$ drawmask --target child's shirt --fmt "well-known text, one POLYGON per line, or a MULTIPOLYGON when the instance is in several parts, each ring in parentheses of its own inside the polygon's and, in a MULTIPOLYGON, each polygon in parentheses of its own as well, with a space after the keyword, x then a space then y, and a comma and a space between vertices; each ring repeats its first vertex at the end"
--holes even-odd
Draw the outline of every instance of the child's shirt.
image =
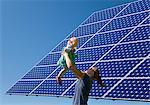
MULTIPOLYGON (((77 56, 74 52, 76 51, 74 50, 73 50, 71 46, 67 48, 65 47, 61 50, 64 51, 65 50, 68 54, 69 57, 73 65, 75 65, 75 59, 77 56)), ((57 65, 62 66, 67 68, 66 60, 64 56, 62 54, 57 63, 57 65)))

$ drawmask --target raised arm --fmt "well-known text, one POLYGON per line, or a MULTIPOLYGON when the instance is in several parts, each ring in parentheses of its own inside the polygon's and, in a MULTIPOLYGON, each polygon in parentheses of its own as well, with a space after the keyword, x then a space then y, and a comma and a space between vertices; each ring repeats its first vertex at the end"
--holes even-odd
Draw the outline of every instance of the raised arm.
POLYGON ((79 77, 79 79, 84 77, 85 73, 84 73, 79 70, 77 70, 77 69, 74 64, 73 66, 69 57, 68 58, 68 53, 64 52, 64 54, 63 54, 66 60, 66 63, 68 68, 72 70, 71 71, 75 74, 78 79, 79 77))

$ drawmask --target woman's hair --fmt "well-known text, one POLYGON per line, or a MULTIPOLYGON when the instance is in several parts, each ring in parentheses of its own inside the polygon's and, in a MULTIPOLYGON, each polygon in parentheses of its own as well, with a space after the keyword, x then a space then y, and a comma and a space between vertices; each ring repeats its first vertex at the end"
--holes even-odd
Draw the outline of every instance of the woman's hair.
POLYGON ((98 80, 99 74, 99 70, 95 67, 90 68, 94 71, 93 80, 98 80))
POLYGON ((94 70, 94 75, 92 79, 97 81, 98 83, 98 85, 103 83, 102 82, 102 81, 98 68, 94 67, 90 68, 94 70))

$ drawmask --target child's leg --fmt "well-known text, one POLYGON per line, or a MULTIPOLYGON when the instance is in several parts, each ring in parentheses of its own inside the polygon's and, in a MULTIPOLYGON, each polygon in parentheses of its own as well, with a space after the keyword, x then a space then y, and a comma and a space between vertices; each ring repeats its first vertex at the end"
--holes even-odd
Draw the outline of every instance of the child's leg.
POLYGON ((66 68, 66 67, 62 69, 57 76, 59 77, 63 77, 63 75, 67 72, 68 68, 66 68))
POLYGON ((56 77, 57 83, 61 85, 62 84, 61 80, 61 76, 62 78, 64 74, 65 74, 67 70, 66 66, 64 69, 62 69, 56 77))

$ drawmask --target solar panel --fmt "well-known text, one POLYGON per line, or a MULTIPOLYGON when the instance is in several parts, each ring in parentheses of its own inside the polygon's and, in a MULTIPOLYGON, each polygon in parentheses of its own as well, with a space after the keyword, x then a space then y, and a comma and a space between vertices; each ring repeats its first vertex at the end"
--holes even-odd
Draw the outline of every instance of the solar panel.
POLYGON ((94 81, 92 89, 90 93, 90 98, 94 98, 113 99, 132 100, 141 101, 150 101, 150 93, 149 95, 150 87, 150 75, 149 71, 150 63, 150 44, 149 17, 150 19, 149 11, 149 0, 139 0, 137 1, 107 9, 101 11, 97 11, 92 14, 64 39, 43 58, 28 72, 18 81, 6 92, 7 94, 30 95, 60 96, 73 97, 74 93, 75 84, 77 81, 74 74, 70 71, 65 74, 63 78, 63 83, 60 87, 56 82, 55 78, 61 69, 61 67, 58 67, 56 64, 61 55, 61 50, 66 44, 69 38, 71 38, 73 35, 77 37, 79 41, 76 52, 78 56, 76 60, 76 65, 78 69, 82 70, 86 70, 90 67, 95 66, 99 69, 103 80, 107 87, 99 87, 94 81))

